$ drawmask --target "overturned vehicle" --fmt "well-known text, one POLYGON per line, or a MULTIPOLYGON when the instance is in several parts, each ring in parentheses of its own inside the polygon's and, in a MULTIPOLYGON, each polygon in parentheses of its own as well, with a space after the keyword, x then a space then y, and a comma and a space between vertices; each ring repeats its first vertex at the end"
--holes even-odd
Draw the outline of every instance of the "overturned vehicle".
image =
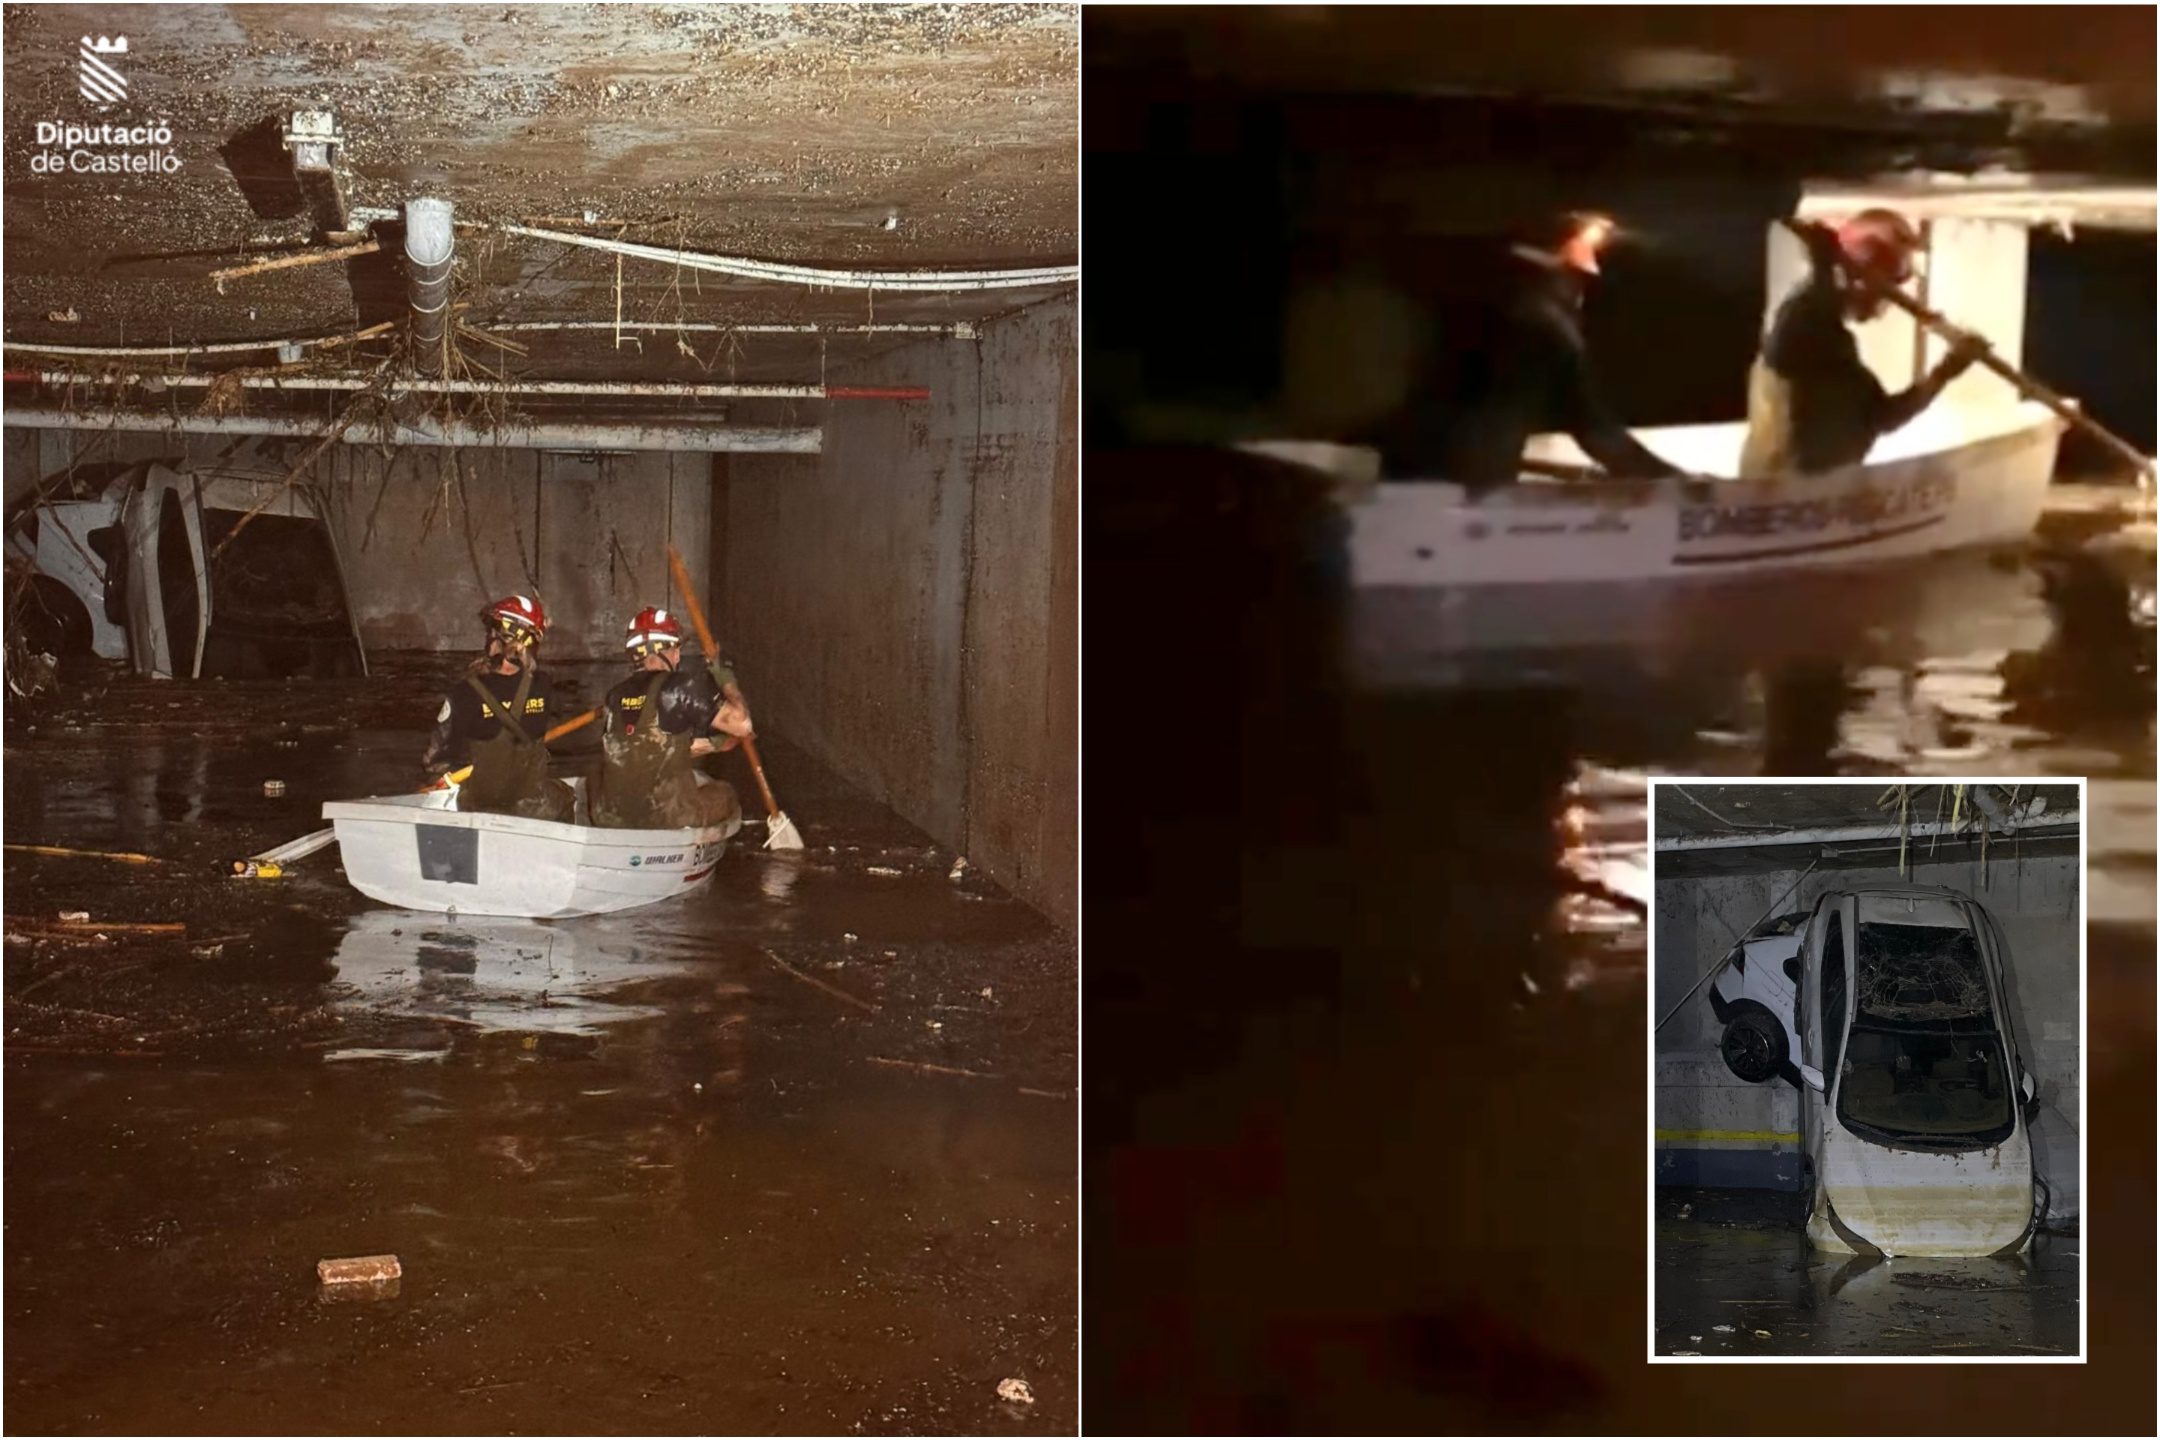
POLYGON ((20 627, 30 650, 128 660, 137 673, 157 678, 331 678, 366 674, 366 657, 349 604, 338 547, 312 492, 271 474, 219 467, 176 468, 156 461, 79 474, 72 495, 41 496, 12 509, 5 532, 12 628, 20 627))
POLYGON ((2006 977, 2008 950, 1999 927, 1983 906, 1955 890, 1899 885, 1831 891, 1809 911, 1768 921, 1738 945, 1711 990, 1711 1005, 1725 1026, 1721 1049, 1730 1070, 1753 1083, 1782 1078, 1800 1088, 1809 1241, 1825 1251, 1883 1255, 1976 1256, 2020 1253, 2031 1241, 2045 1187, 2035 1173, 2029 1127, 2037 1108, 2037 1088, 2022 1059, 2011 1018, 2006 977))

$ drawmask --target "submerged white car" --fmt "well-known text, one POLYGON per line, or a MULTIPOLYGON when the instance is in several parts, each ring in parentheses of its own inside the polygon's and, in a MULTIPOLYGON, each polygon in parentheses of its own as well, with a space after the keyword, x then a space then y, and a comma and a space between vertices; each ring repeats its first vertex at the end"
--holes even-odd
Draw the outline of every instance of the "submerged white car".
POLYGON ((1979 1256, 2019 1253, 2029 1244, 2038 1215, 2029 1128, 2037 1090, 2021 1059, 2008 1005, 2006 944, 1995 921, 1979 903, 1956 891, 1920 886, 1876 886, 1829 892, 1788 934, 1753 934, 1713 988, 1712 1004, 1728 1027, 1721 1047, 1729 1066, 1744 1079, 1767 1080, 1781 1073, 1801 1087, 1802 1137, 1810 1195, 1808 1237, 1821 1250, 1882 1255, 1979 1256))
POLYGON ((324 678, 366 675, 366 658, 346 591, 338 547, 312 492, 277 475, 218 465, 177 469, 156 461, 121 467, 90 494, 77 493, 24 504, 8 516, 5 544, 9 569, 29 572, 25 618, 37 632, 36 648, 129 660, 138 674, 160 678, 324 678))

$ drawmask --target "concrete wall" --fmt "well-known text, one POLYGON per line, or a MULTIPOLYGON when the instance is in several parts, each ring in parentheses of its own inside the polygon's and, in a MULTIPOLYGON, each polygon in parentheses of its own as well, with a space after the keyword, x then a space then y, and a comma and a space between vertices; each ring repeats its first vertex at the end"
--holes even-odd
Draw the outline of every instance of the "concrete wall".
POLYGON ((921 402, 839 402, 830 407, 820 456, 727 456, 715 494, 714 544, 721 622, 762 719, 1068 928, 1077 920, 1077 368, 1075 303, 1067 298, 989 324, 976 344, 938 340, 907 344, 832 376, 847 383, 928 385, 932 397, 921 402))
MULTIPOLYGON (((1976 861, 1915 865, 1909 882, 1962 890, 1990 909, 2010 946, 2012 1017, 2025 1062, 2037 1081, 2042 1107, 2033 1129, 2036 1162, 2053 1190, 2053 1215, 2072 1218, 2080 1213, 2078 1113, 2082 1070, 2077 1042, 2080 998, 2077 861, 2074 855, 2029 856, 2015 863, 1996 848, 1984 889, 1976 861)), ((1782 1078, 1752 1086, 1731 1076, 1716 1051, 1722 1027, 1699 993, 1656 1036, 1656 1117, 1659 1182, 1797 1188, 1799 1093, 1782 1078)), ((1730 946, 1734 934, 1755 923, 1797 876, 1789 871, 1657 880, 1653 983, 1655 1015, 1663 1016, 1730 946)), ((1826 889, 1901 881, 1893 867, 1815 871, 1778 913, 1810 908, 1826 889)))
MULTIPOLYGON (((647 604, 679 604, 665 554, 670 542, 680 547, 694 583, 704 587, 710 538, 710 465, 706 455, 639 454, 595 456, 517 450, 403 449, 386 460, 371 446, 338 445, 325 452, 311 472, 344 557, 348 589, 364 642, 372 648, 471 649, 477 644, 479 605, 508 592, 537 594, 553 622, 543 654, 565 660, 614 655, 628 616, 647 604)), ((72 445, 82 464, 157 458, 205 463, 218 460, 279 476, 304 452, 306 441, 250 441, 235 449, 229 437, 73 433, 9 428, 6 432, 5 473, 9 501, 67 465, 72 445)))

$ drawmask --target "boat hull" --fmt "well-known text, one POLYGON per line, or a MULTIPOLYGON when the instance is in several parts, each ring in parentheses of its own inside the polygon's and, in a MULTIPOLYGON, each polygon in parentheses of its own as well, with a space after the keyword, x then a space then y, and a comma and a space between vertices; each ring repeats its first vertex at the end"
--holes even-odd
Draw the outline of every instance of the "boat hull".
MULTIPOLYGON (((1904 455, 1820 476, 1743 480, 1517 484, 1473 502, 1452 485, 1382 485, 1348 502, 1352 521, 1348 643, 1353 671, 1368 684, 1458 683, 1484 674, 1488 660, 1519 678, 1526 655, 1733 645, 1751 655, 1796 630, 1862 632, 1899 616, 1941 608, 1931 591, 1974 589, 1959 565, 1913 572, 1914 562, 2021 541, 2035 529, 2045 504, 2062 426, 2049 412, 2030 406, 2012 428, 1952 449, 1904 455)), ((1688 427, 1698 438, 1737 447, 1738 427, 1688 427)))
MULTIPOLYGON (((1450 484, 1383 484, 1352 505, 1351 570, 1359 588, 1422 588, 1718 580, 1898 559, 2023 538, 2038 525, 2063 425, 2043 407, 2026 406, 2000 432, 1950 448, 1886 458, 1820 475, 1567 484, 1523 482, 1473 500, 1450 484)), ((1673 430, 1703 452, 1737 448, 1740 426, 1704 426, 1673 430)), ((1547 441, 1541 449, 1565 458, 1566 447, 1547 441)), ((1656 449, 1661 432, 1648 429, 1642 438, 1656 449)))
POLYGON ((558 918, 618 911, 687 895, 707 887, 739 819, 723 827, 674 830, 619 830, 449 809, 451 791, 325 803, 322 814, 334 826, 348 883, 368 897, 404 909, 450 914, 558 918))

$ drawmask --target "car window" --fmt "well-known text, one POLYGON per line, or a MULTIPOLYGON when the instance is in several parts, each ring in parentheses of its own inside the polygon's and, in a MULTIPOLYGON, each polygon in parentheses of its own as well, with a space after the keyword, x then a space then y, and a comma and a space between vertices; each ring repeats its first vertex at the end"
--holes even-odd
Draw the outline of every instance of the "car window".
POLYGON ((1823 1071, 1827 1085, 1836 1084, 1844 1034, 1845 986, 1846 982, 1842 914, 1833 912, 1824 945, 1821 996, 1821 1031, 1824 1047, 1823 1071))
POLYGON ((2012 1086, 1978 938, 1963 925, 1864 923, 1859 924, 1853 976, 1855 1014, 1847 1045, 1846 1069, 1838 1095, 1839 1116, 1854 1128, 1886 1138, 1931 1143, 1994 1143, 2012 1129, 2012 1086))

